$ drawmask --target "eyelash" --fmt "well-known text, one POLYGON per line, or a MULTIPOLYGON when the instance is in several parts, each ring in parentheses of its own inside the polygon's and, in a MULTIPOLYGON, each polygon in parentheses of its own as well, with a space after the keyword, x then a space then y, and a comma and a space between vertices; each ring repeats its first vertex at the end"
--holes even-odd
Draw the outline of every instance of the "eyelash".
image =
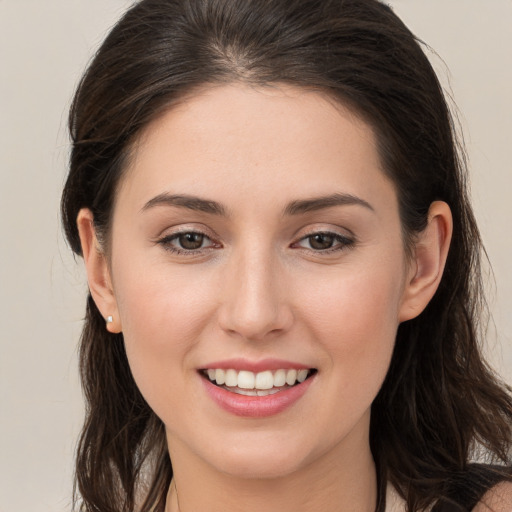
MULTIPOLYGON (((156 241, 166 250, 173 253, 188 256, 200 255, 209 250, 222 247, 221 245, 215 242, 207 235, 203 231, 188 230, 184 230, 166 236, 156 241), (173 242, 186 235, 194 235, 202 237, 202 243, 208 241, 212 242, 208 246, 195 249, 186 249, 182 247, 173 246, 173 242)), ((306 250, 318 254, 328 254, 348 249, 355 243, 355 239, 330 231, 315 231, 303 237, 291 245, 291 247, 306 250), (333 246, 325 249, 319 249, 307 248, 300 245, 303 242, 309 239, 311 245, 311 240, 315 237, 322 237, 332 237, 333 246)))
POLYGON ((304 250, 311 251, 316 254, 329 254, 345 250, 351 247, 355 243, 354 239, 335 232, 327 231, 315 231, 308 234, 293 244, 292 247, 296 247, 304 250), (333 238, 332 239, 333 246, 325 249, 319 249, 307 248, 300 245, 300 243, 309 239, 309 243, 311 244, 311 239, 321 236, 333 238))
POLYGON ((210 249, 220 247, 220 245, 213 242, 211 238, 202 231, 190 230, 183 230, 166 236, 158 240, 157 243, 163 246, 164 249, 170 252, 187 256, 191 256, 201 254, 210 249), (197 249, 187 249, 174 246, 172 243, 182 237, 187 235, 197 235, 203 238, 202 242, 206 241, 210 241, 212 244, 206 247, 201 247, 197 249))

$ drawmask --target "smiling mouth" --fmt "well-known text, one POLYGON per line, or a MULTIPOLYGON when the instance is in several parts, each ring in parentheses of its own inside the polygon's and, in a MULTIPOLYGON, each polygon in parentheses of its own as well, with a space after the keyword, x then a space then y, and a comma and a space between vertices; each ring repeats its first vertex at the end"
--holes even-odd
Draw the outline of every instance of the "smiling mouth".
POLYGON ((237 394, 249 396, 266 396, 280 392, 298 385, 316 373, 317 369, 279 369, 274 371, 268 370, 256 373, 244 370, 239 371, 232 369, 204 369, 201 372, 211 383, 226 390, 237 394))

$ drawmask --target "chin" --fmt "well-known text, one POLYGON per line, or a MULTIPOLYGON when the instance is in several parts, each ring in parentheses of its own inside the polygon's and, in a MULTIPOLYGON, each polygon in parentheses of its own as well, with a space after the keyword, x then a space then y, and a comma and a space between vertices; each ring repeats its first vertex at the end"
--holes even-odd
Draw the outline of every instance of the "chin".
POLYGON ((302 436, 295 437, 289 433, 260 432, 253 435, 246 433, 239 436, 235 435, 229 437, 226 443, 218 443, 215 451, 208 454, 209 464, 221 472, 235 478, 250 479, 277 479, 289 476, 300 471, 322 456, 329 448, 318 443, 312 445, 302 436))
POLYGON ((286 477, 298 471, 306 464, 304 460, 298 460, 297 454, 292 454, 285 452, 270 455, 266 453, 262 454, 261 451, 258 455, 243 453, 232 455, 224 459, 218 467, 220 471, 235 478, 258 480, 271 479, 277 479, 286 477))

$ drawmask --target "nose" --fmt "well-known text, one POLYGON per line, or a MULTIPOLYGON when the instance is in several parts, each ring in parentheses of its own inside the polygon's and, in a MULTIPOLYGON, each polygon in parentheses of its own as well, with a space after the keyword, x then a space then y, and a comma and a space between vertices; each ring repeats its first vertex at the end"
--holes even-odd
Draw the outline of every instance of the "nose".
POLYGON ((232 335, 237 335, 249 341, 263 340, 286 332, 291 326, 293 322, 293 314, 288 298, 285 281, 284 270, 276 259, 269 255, 260 252, 234 257, 232 262, 226 270, 225 280, 222 286, 222 302, 219 314, 219 322, 222 329, 232 335))

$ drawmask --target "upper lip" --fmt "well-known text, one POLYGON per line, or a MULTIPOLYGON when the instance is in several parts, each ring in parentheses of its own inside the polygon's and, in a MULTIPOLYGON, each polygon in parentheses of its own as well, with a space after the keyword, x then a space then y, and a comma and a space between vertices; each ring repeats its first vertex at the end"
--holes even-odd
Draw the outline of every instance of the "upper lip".
POLYGON ((244 358, 235 358, 227 360, 215 361, 207 364, 201 367, 200 370, 215 369, 233 369, 239 371, 250 371, 256 373, 267 370, 292 369, 311 369, 311 366, 296 362, 287 360, 269 358, 256 361, 252 361, 244 358))

